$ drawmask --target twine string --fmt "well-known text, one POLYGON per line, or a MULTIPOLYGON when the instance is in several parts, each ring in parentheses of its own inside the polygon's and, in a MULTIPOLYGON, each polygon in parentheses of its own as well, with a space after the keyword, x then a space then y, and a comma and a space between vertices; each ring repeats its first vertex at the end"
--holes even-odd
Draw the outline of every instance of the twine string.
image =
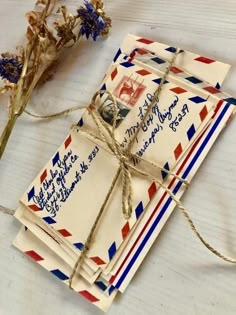
POLYGON ((131 165, 128 166, 132 169, 133 169, 139 174, 150 179, 151 179, 164 189, 172 199, 175 203, 176 205, 184 216, 189 224, 191 228, 197 237, 207 249, 220 258, 228 262, 232 263, 236 263, 236 259, 229 257, 226 256, 221 253, 208 243, 201 235, 198 231, 195 225, 187 212, 185 208, 180 201, 167 186, 166 186, 159 180, 151 175, 146 173, 135 167, 131 165))
POLYGON ((183 52, 183 50, 179 50, 178 47, 173 54, 172 60, 171 61, 167 67, 165 72, 156 91, 155 92, 152 100, 139 126, 136 130, 128 145, 128 151, 130 152, 136 140, 138 135, 142 128, 145 122, 145 121, 149 114, 152 109, 153 105, 156 103, 156 99, 159 97, 168 75, 172 67, 175 62, 176 58, 178 55, 178 54, 183 52))
POLYGON ((72 289, 72 282, 76 272, 83 263, 86 257, 86 255, 90 248, 92 243, 94 234, 99 224, 99 222, 104 212, 104 210, 106 207, 106 205, 111 194, 115 186, 115 184, 120 174, 120 168, 119 168, 113 180, 109 190, 98 214, 87 239, 79 257, 74 266, 71 274, 69 280, 69 288, 72 289))
POLYGON ((29 111, 25 109, 24 112, 28 115, 34 118, 39 119, 47 119, 58 118, 62 116, 64 116, 71 113, 71 112, 76 111, 82 109, 86 109, 87 107, 87 105, 77 105, 79 106, 74 106, 70 108, 56 113, 45 115, 40 115, 32 113, 29 111))

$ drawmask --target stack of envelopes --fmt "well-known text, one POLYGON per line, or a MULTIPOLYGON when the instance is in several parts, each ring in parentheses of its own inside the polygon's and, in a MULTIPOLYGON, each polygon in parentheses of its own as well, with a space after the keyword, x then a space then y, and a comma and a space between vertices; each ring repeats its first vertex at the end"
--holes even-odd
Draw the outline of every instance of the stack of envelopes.
MULTIPOLYGON (((128 35, 116 55, 99 89, 110 92, 115 96, 118 107, 116 126, 116 139, 125 148, 151 104, 153 104, 132 148, 132 153, 137 154, 142 160, 142 167, 165 185, 179 199, 185 191, 186 187, 179 179, 167 172, 170 171, 190 182, 216 139, 234 113, 236 100, 219 90, 229 70, 229 65, 186 51, 180 51, 164 83, 161 92, 153 103, 153 97, 177 49, 148 39, 128 35), (162 168, 152 168, 146 161, 158 164, 162 168)), ((119 166, 119 161, 111 153, 106 144, 95 140, 95 136, 99 134, 90 114, 86 112, 58 150, 32 183, 22 197, 15 216, 24 225, 14 242, 15 246, 67 285, 74 266, 79 257, 119 166)), ((126 220, 122 212, 122 180, 118 178, 87 255, 72 282, 73 289, 102 310, 107 311, 119 290, 123 293, 176 205, 166 190, 145 177, 132 174, 133 200, 133 211, 130 219, 126 220)), ((108 125, 112 125, 114 111, 111 96, 106 93, 100 93, 97 100, 100 115, 108 125)))

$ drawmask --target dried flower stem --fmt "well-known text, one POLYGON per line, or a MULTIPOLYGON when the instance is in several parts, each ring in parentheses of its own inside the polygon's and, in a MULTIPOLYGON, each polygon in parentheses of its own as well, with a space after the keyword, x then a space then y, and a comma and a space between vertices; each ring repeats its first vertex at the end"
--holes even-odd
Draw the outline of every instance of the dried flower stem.
POLYGON ((7 123, 2 134, 1 133, 0 142, 0 160, 2 156, 6 147, 8 141, 14 126, 17 119, 17 116, 15 115, 10 118, 9 118, 7 123))
POLYGON ((31 56, 35 40, 36 40, 36 35, 35 38, 31 43, 28 48, 28 57, 25 61, 22 72, 20 80, 19 80, 14 100, 12 102, 11 106, 10 116, 2 134, 0 138, 0 159, 1 159, 4 152, 10 136, 17 119, 22 113, 27 104, 31 94, 32 89, 32 85, 26 94, 27 95, 23 95, 24 91, 24 83, 29 60, 31 56))

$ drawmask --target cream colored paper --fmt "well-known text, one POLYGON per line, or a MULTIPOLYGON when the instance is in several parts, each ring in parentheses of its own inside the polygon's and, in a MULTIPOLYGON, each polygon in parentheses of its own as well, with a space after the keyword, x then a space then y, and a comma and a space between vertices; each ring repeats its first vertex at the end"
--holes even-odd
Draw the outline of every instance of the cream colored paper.
MULTIPOLYGON (((42 242, 33 235, 30 231, 25 231, 23 227, 18 235, 13 244, 17 248, 24 253, 30 251, 34 251, 38 256, 43 258, 38 260, 38 264, 50 272, 57 271, 61 272, 67 279, 61 281, 68 286, 68 278, 72 270, 69 266, 54 253, 42 242)), ((83 278, 79 277, 75 277, 73 283, 73 287, 74 291, 83 296, 89 298, 89 302, 93 303, 97 307, 106 312, 110 307, 117 293, 115 289, 112 294, 108 296, 104 295, 95 285, 91 285, 86 282, 83 278)))

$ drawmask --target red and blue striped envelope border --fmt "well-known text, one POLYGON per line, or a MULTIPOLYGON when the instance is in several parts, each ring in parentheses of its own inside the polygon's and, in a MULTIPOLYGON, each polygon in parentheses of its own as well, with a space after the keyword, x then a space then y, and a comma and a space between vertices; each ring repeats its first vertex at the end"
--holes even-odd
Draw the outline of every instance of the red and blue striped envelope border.
MULTIPOLYGON (((230 65, 220 62, 214 59, 193 53, 185 50, 184 53, 184 68, 186 72, 191 73, 195 76, 199 78, 204 78, 204 80, 217 88, 221 86, 230 68, 230 65)), ((130 55, 134 49, 145 49, 156 54, 161 58, 170 62, 172 57, 172 54, 176 52, 176 47, 174 47, 157 42, 150 39, 144 38, 129 34, 125 38, 121 46, 117 52, 113 61, 114 63, 121 53, 126 53, 124 54, 130 55)), ((183 57, 176 57, 176 65, 179 66, 183 64, 183 57)))
MULTIPOLYGON (((157 228, 161 221, 164 217, 169 207, 175 203, 165 191, 149 218, 145 223, 141 232, 131 247, 129 252, 121 264, 116 274, 110 278, 110 283, 119 290, 131 270, 134 268, 135 264, 148 242, 150 238, 157 228)), ((226 120, 227 122, 232 116, 232 114, 235 110, 235 106, 231 104, 233 103, 220 101, 213 120, 209 127, 205 131, 197 140, 191 149, 183 162, 177 172, 178 176, 182 172, 181 178, 187 179, 191 172, 198 162, 199 158, 208 151, 212 140, 217 132, 219 133, 222 129, 222 121, 226 120)), ((183 184, 175 178, 174 178, 169 185, 168 187, 176 196, 183 184)))
MULTIPOLYGON (((14 243, 15 246, 29 257, 40 265, 48 271, 62 282, 67 285, 69 284, 69 279, 71 271, 71 268, 66 264, 56 255, 41 241, 35 236, 26 228, 20 231, 18 236, 14 243)), ((86 299, 88 301, 104 311, 107 311, 116 295, 116 290, 112 290, 112 294, 108 295, 104 295, 99 286, 95 284, 91 285, 81 278, 74 281, 73 289, 86 299)))

